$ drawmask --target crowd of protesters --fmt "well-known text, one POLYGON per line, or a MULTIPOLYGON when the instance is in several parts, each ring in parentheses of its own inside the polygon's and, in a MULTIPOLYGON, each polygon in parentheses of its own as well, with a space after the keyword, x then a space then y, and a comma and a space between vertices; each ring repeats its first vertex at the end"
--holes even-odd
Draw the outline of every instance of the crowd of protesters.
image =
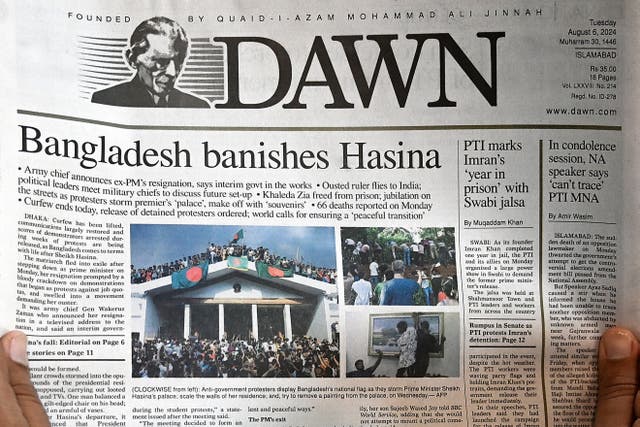
POLYGON ((455 260, 455 249, 447 246, 444 242, 426 238, 416 242, 403 242, 399 244, 393 241, 384 247, 377 242, 357 242, 347 236, 343 245, 344 286, 345 304, 352 305, 453 305, 458 304, 458 290, 455 260), (385 292, 391 288, 390 294, 385 292))
POLYGON ((398 244, 394 241, 389 242, 384 248, 377 241, 371 242, 356 241, 348 237, 344 240, 343 253, 343 261, 347 264, 363 264, 368 265, 373 259, 379 262, 387 257, 391 260, 402 260, 407 267, 413 266, 422 267, 438 263, 443 266, 455 265, 455 248, 449 247, 442 241, 426 238, 413 242, 409 241, 398 244))
POLYGON ((249 262, 261 261, 286 270, 292 269, 295 274, 328 283, 336 283, 337 272, 335 268, 317 267, 300 260, 282 257, 261 246, 256 248, 238 244, 218 245, 211 243, 206 251, 176 260, 144 268, 137 268, 131 264, 131 283, 138 284, 168 276, 177 271, 194 266, 206 261, 213 264, 225 260, 230 256, 241 257, 246 256, 249 262))
POLYGON ((236 337, 229 339, 202 339, 196 335, 186 339, 158 338, 144 342, 132 339, 132 377, 139 377, 324 377, 339 377, 339 349, 337 343, 304 336, 287 339, 280 334, 272 338, 254 339, 247 340, 236 337))

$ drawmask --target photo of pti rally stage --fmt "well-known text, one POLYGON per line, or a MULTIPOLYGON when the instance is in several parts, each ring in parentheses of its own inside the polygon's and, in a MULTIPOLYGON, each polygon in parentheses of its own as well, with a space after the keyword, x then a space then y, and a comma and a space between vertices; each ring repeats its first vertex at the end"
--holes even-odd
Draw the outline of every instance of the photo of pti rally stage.
POLYGON ((344 301, 346 305, 417 306, 458 306, 458 288, 456 268, 455 229, 451 227, 409 228, 392 227, 388 228, 371 227, 367 228, 347 227, 341 229, 344 301))
POLYGON ((346 374, 347 378, 378 377, 458 377, 460 370, 460 329, 459 314, 454 312, 395 312, 382 311, 378 308, 375 313, 367 313, 360 311, 347 311, 345 317, 347 352, 346 374))
POLYGON ((339 377, 339 350, 335 236, 333 227, 284 227, 133 224, 131 229, 132 363, 132 377, 339 377))

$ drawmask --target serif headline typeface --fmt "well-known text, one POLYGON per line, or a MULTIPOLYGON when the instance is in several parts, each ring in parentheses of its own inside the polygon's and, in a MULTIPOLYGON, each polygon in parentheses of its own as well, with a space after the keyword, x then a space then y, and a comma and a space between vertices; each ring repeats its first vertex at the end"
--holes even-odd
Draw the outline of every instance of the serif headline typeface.
MULTIPOLYGON (((131 141, 126 144, 111 145, 104 135, 98 136, 95 141, 80 141, 76 139, 43 135, 39 128, 31 126, 21 125, 21 138, 19 152, 52 156, 78 160, 83 169, 93 169, 100 164, 133 167, 192 167, 192 151, 181 146, 180 140, 172 141, 167 148, 145 148, 140 140, 131 141)), ((327 150, 293 150, 287 142, 279 142, 276 148, 268 148, 265 142, 260 141, 256 149, 241 150, 223 149, 207 141, 201 141, 203 152, 202 165, 207 168, 246 169, 326 169, 330 167, 329 154, 327 150)), ((393 149, 379 150, 373 148, 366 142, 357 142, 338 142, 338 148, 340 155, 339 169, 437 169, 441 167, 439 151, 433 149, 408 149, 403 141, 398 141, 393 149)))

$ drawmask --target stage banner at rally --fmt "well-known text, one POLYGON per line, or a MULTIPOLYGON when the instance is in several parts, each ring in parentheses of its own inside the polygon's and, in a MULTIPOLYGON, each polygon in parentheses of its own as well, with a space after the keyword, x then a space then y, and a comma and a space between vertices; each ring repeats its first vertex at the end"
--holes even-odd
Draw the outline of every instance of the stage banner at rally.
POLYGON ((270 278, 289 277, 293 277, 293 269, 291 268, 285 269, 281 267, 267 264, 267 263, 260 261, 256 261, 256 270, 259 277, 270 278))
POLYGON ((186 268, 177 272, 172 273, 172 289, 185 289, 190 288, 198 284, 202 279, 206 277, 209 263, 205 261, 197 265, 186 268))
POLYGON ((245 256, 239 257, 235 256, 231 256, 227 258, 227 267, 230 268, 245 271, 249 270, 248 269, 248 258, 245 256))

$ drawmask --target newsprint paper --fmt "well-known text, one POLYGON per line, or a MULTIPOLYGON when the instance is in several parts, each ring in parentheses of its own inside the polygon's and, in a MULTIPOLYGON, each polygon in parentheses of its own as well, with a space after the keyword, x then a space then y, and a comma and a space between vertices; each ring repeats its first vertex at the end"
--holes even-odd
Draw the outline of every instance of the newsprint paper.
POLYGON ((233 2, 15 1, 0 1, 3 43, 1 124, 2 325, 28 333, 31 374, 54 426, 589 426, 596 400, 596 341, 603 330, 622 321, 631 327, 638 297, 623 286, 634 281, 638 238, 637 137, 637 9, 631 1, 537 1, 233 2))

